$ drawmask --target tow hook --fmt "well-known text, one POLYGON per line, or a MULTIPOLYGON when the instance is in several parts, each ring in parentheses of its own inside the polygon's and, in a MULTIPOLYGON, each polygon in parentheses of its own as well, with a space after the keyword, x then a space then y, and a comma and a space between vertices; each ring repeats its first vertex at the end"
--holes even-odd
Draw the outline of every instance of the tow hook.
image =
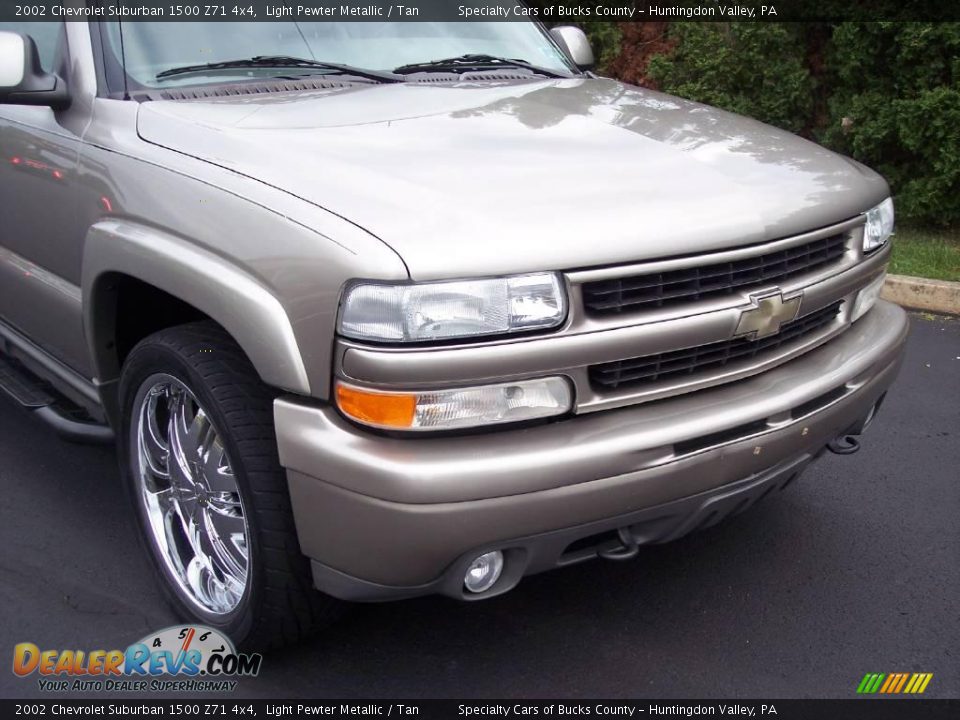
POLYGON ((828 443, 827 447, 832 452, 839 455, 851 455, 859 451, 860 447, 860 442, 856 436, 849 435, 839 437, 828 443))
POLYGON ((598 557, 609 560, 620 561, 633 559, 639 554, 639 546, 632 533, 628 527, 623 527, 618 529, 618 536, 622 546, 611 550, 603 551, 598 553, 598 557))

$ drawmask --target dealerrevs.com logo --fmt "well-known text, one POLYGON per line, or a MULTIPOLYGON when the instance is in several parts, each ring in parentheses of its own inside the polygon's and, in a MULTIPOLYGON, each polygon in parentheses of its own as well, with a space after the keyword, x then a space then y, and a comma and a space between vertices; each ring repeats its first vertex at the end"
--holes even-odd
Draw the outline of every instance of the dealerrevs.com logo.
POLYGON ((41 650, 37 645, 27 642, 15 645, 12 671, 18 676, 26 678, 36 675, 39 689, 50 692, 81 691, 141 692, 148 691, 233 691, 238 683, 236 677, 254 677, 260 672, 262 655, 237 653, 231 640, 214 629, 202 626, 175 626, 151 634, 123 650, 41 650))

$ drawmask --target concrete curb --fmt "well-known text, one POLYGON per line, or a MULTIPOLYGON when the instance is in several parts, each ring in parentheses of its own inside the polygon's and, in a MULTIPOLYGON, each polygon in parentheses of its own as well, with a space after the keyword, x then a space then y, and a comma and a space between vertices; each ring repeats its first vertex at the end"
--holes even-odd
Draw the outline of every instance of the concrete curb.
POLYGON ((954 282, 888 274, 881 294, 882 298, 908 308, 956 315, 960 315, 960 282, 954 282))

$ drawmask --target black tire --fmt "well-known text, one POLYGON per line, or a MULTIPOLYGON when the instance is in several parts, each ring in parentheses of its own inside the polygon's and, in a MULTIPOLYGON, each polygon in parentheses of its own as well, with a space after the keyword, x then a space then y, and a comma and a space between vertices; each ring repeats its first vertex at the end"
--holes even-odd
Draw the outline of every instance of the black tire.
POLYGON ((297 643, 333 619, 341 603, 314 590, 308 559, 300 553, 285 473, 279 462, 272 407, 276 392, 262 382, 236 342, 220 326, 208 321, 168 328, 144 339, 131 351, 123 367, 119 390, 122 415, 118 442, 122 476, 133 508, 138 534, 170 604, 179 618, 216 628, 242 647, 259 650, 297 643), (160 372, 173 377, 189 389, 211 419, 231 463, 248 525, 247 551, 249 555, 246 587, 236 608, 227 615, 207 615, 184 597, 185 590, 179 586, 148 529, 145 505, 141 502, 134 422, 136 396, 147 380, 160 372))

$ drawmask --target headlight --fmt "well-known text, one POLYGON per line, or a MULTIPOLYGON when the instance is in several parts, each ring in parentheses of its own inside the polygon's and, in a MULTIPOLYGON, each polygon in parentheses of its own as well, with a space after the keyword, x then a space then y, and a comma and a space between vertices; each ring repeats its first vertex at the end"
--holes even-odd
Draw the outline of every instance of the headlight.
POLYGON ((863 247, 864 252, 870 252, 881 247, 888 241, 894 230, 894 208, 892 199, 888 198, 866 213, 866 223, 864 232, 863 247))
POLYGON ((336 386, 336 398, 339 409, 350 418, 364 424, 385 429, 410 430, 441 430, 492 425, 550 417, 568 412, 572 408, 573 395, 569 383, 562 376, 456 389, 409 392, 389 392, 372 390, 338 382, 336 386))
POLYGON ((352 285, 346 290, 341 304, 339 331, 344 336, 362 340, 386 342, 415 342, 507 334, 560 326, 566 315, 565 295, 558 275, 550 273, 512 277, 400 285, 363 282, 352 285))

